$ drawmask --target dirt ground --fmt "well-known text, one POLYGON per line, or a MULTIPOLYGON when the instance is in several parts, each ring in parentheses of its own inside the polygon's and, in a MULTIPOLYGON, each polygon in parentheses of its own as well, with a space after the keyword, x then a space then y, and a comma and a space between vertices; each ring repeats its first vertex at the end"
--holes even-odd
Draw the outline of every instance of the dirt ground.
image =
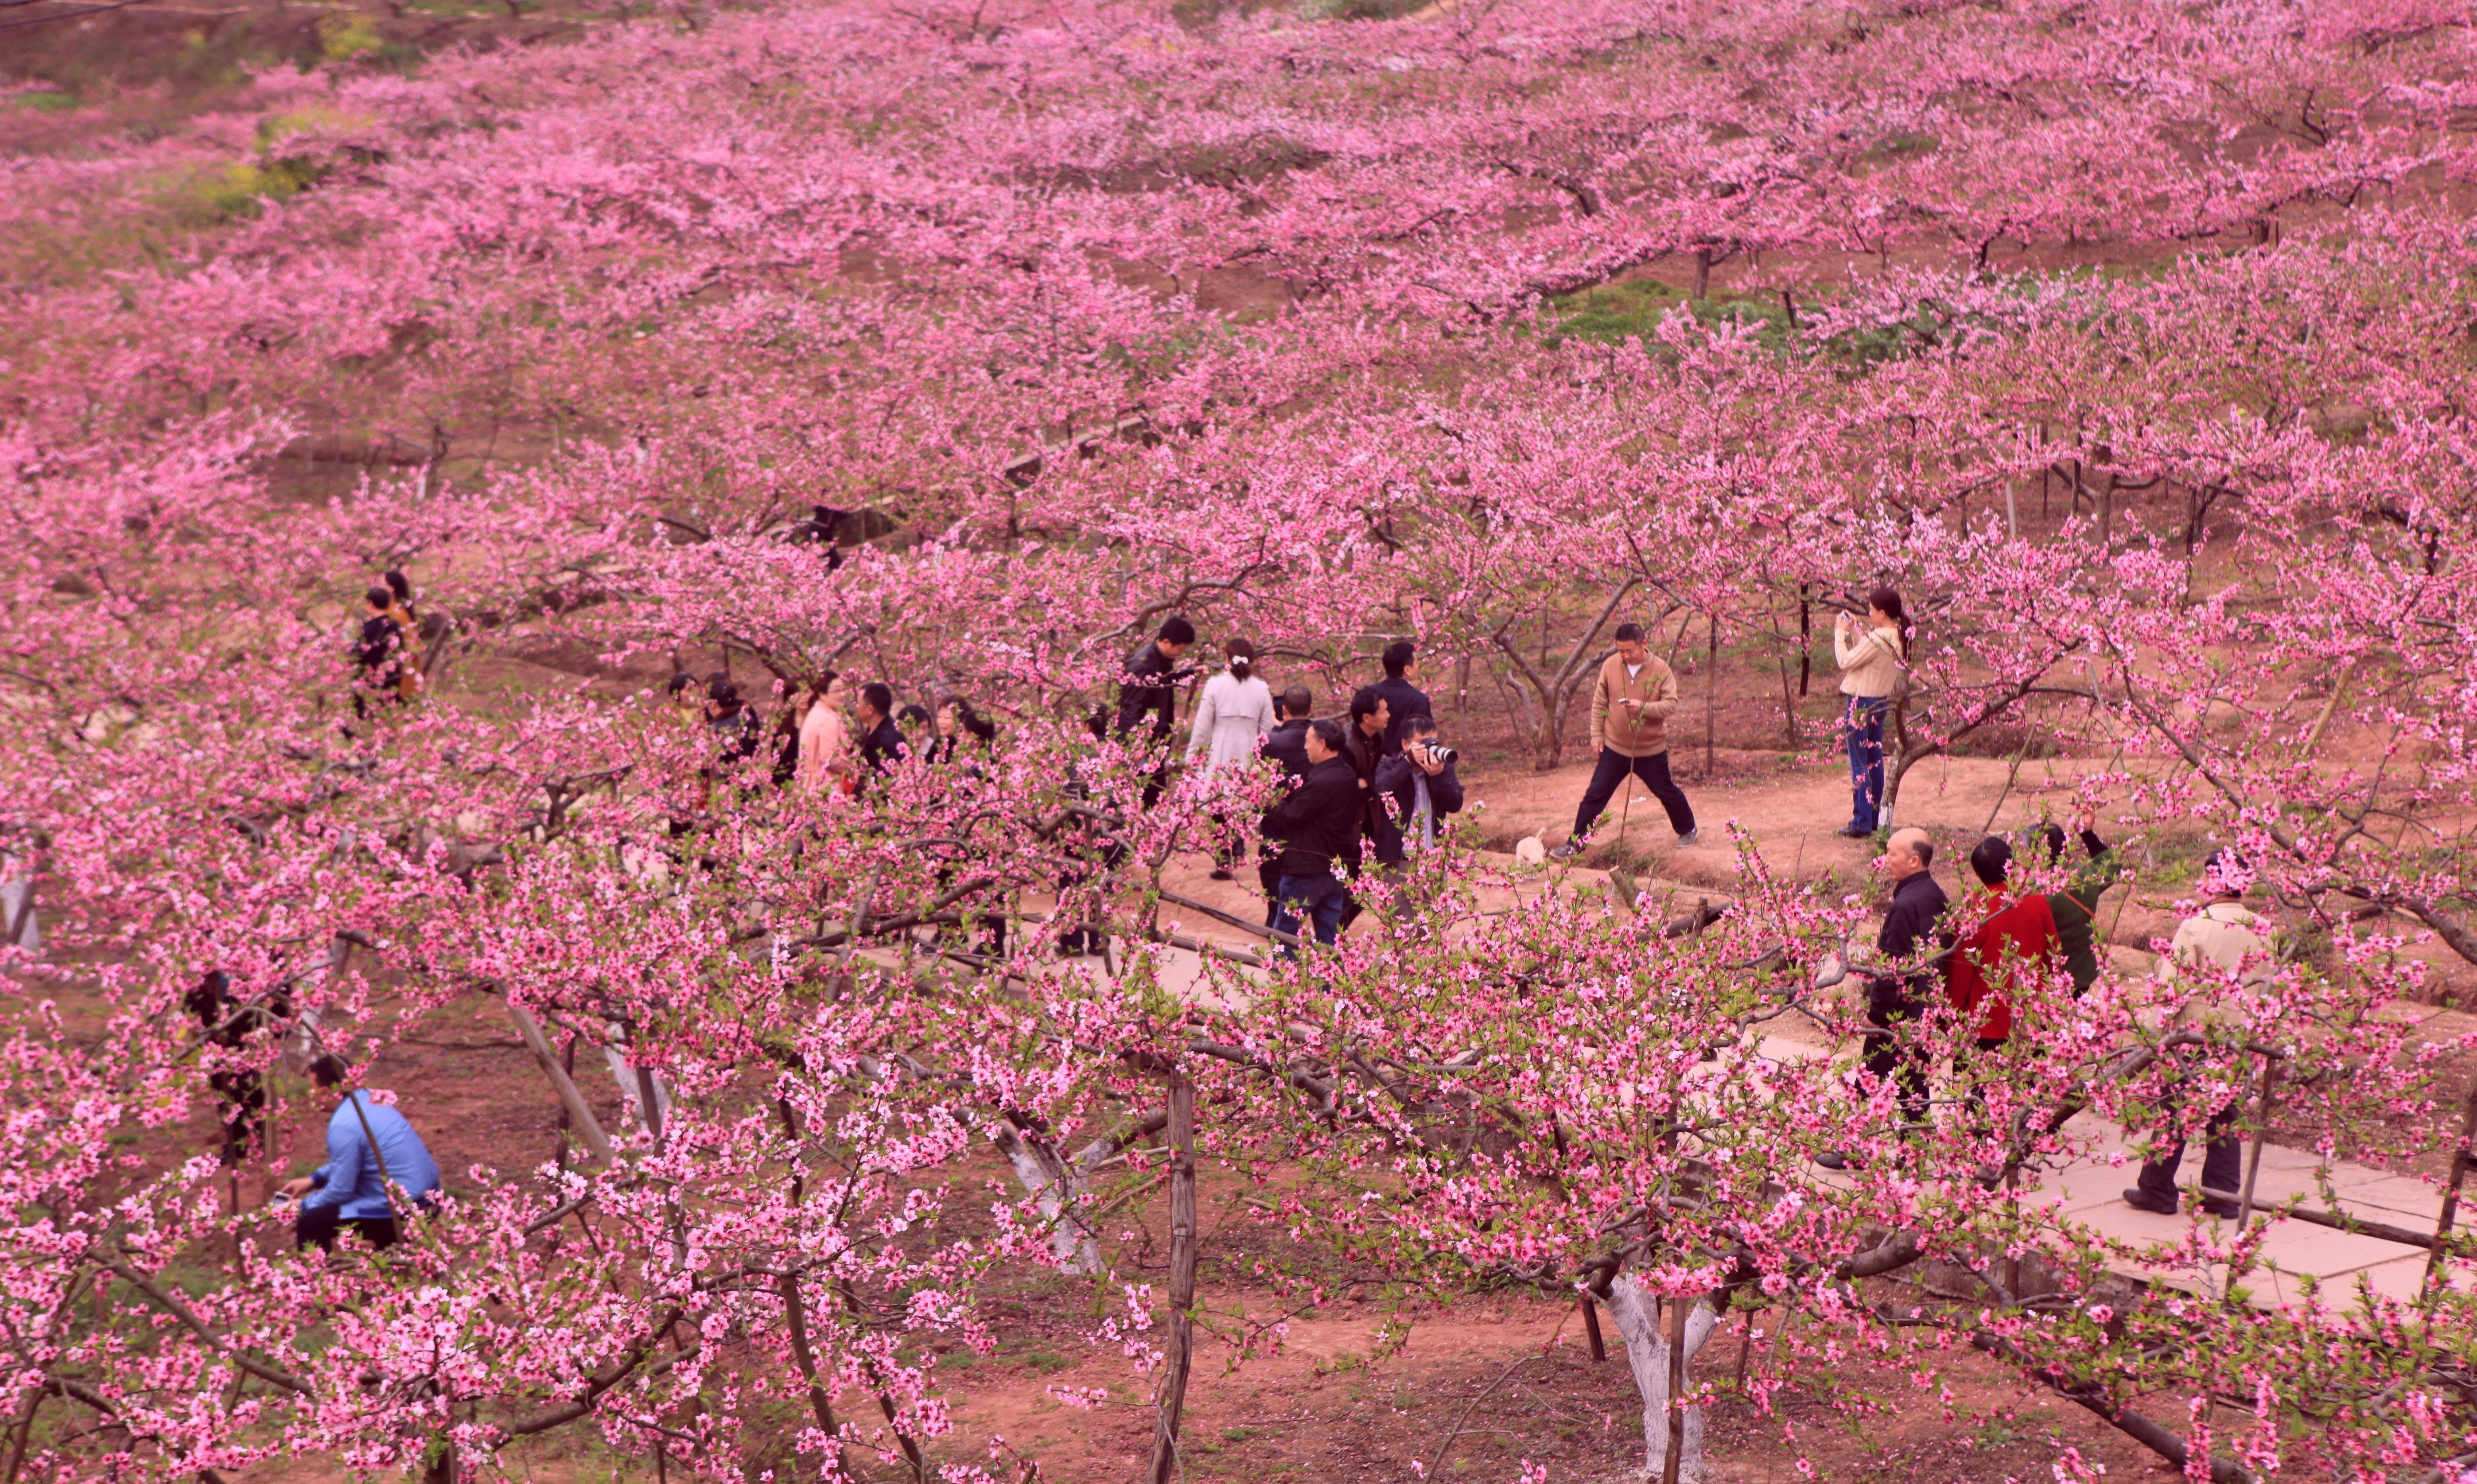
MULTIPOLYGON (((1198 1353, 1187 1411, 1186 1478, 1409 1481, 1423 1477, 1514 1481, 1526 1459, 1547 1466, 1559 1483, 1634 1478, 1643 1457, 1640 1401, 1607 1317, 1608 1357, 1594 1363, 1573 1302, 1515 1291, 1433 1295, 1386 1287, 1378 1273, 1316 1272, 1333 1296, 1321 1306, 1283 1295, 1254 1276, 1258 1263, 1296 1261, 1279 1228, 1254 1221, 1237 1182, 1206 1161, 1200 1175, 1204 1240, 1198 1353), (1288 1323, 1277 1346, 1241 1360, 1231 1337, 1248 1321, 1288 1323), (1408 1328, 1398 1347, 1381 1343, 1385 1327, 1408 1328)), ((1707 1443, 1714 1480, 1789 1484, 1808 1462, 1823 1476, 1937 1484, 2046 1478, 2061 1447, 2076 1447, 2119 1478, 2152 1477, 2155 1462, 2085 1413, 2022 1386, 1995 1364, 1966 1354, 1947 1358, 1950 1403, 1920 1408, 1907 1371, 1854 1362, 1837 1371, 1837 1386, 1905 1406, 1897 1415, 1846 1401, 1829 1405, 1792 1385, 1768 1418, 1736 1397, 1712 1409, 1707 1443)), ((989 1358, 954 1347, 937 1359, 941 1393, 952 1402, 957 1430, 931 1449, 940 1463, 988 1463, 993 1439, 1003 1440, 1013 1476, 1063 1481, 1133 1481, 1147 1457, 1152 1426, 1148 1383, 1116 1349, 1089 1340, 1099 1307, 1117 1298, 1075 1280, 1033 1274, 1000 1286, 987 1308, 999 1344, 989 1358), (1104 1391, 1106 1403, 1087 1410, 1059 1398, 1065 1389, 1104 1391)), ((452 1188, 475 1165, 517 1168, 549 1159, 560 1147, 557 1107, 527 1054, 491 1002, 476 999, 390 1049, 371 1070, 372 1083, 394 1091, 432 1146, 452 1188)), ((502 1460, 513 1477, 554 1483, 652 1479, 573 1429, 513 1450, 502 1460)), ((1158 1200, 1113 1217, 1107 1255, 1123 1281, 1140 1281, 1161 1265, 1167 1211, 1158 1200)), ((1737 1374, 1749 1322, 1732 1317, 1703 1354, 1697 1374, 1725 1385, 1737 1374)), ((248 1484, 308 1484, 345 1476, 323 1459, 296 1459, 230 1475, 248 1484)), ((313 1163, 324 1116, 304 1101, 275 1137, 299 1169, 313 1163)), ((969 1211, 974 1178, 995 1198, 1013 1195, 1002 1161, 984 1146, 954 1204, 969 1211)), ((621 1114, 614 1086, 591 1065, 580 1068, 579 1084, 615 1127, 621 1114)), ((202 1148, 213 1136, 202 1119, 191 1132, 202 1148)))

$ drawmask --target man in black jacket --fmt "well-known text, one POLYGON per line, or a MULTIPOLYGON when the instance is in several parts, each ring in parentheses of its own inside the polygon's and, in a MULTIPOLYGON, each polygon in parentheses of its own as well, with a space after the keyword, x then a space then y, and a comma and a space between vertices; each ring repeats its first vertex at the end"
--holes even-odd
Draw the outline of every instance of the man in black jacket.
POLYGON ((1155 638, 1133 650, 1125 661, 1113 735, 1124 741, 1149 714, 1152 717, 1151 739, 1156 744, 1168 740, 1175 722, 1176 685, 1184 676, 1176 664, 1195 641, 1195 630, 1186 618, 1173 616, 1163 622, 1155 638))
POLYGON ((1386 677, 1370 688, 1387 700, 1389 718, 1386 748, 1388 756, 1398 752, 1414 717, 1433 717, 1430 697, 1414 683, 1414 646, 1410 640, 1398 640, 1388 645, 1381 658, 1386 677))
POLYGON ((1455 764, 1439 745, 1435 718, 1423 714, 1410 717, 1402 733, 1399 752, 1380 762, 1374 779, 1375 790, 1398 822, 1391 833, 1392 852, 1390 860, 1380 852, 1380 864, 1400 865, 1410 853, 1434 849, 1443 817, 1459 811, 1464 805, 1464 790, 1456 774, 1455 764))
MULTIPOLYGON (((1866 975, 1870 1034, 1863 1069, 1874 1079, 1893 1078, 1905 1121, 1923 1124, 1928 1109, 1927 1052, 1912 1039, 1940 980, 1942 971, 1922 962, 1952 946, 1956 936, 1940 925, 1948 897, 1930 873, 1934 843, 1923 829, 1913 826, 1893 831, 1883 853, 1887 873, 1893 879, 1892 898, 1876 942, 1879 962, 1866 975)), ((1846 1170, 1858 1163, 1838 1152, 1827 1152, 1816 1159, 1825 1169, 1846 1170)))
MULTIPOLYGON (((1389 702, 1373 685, 1360 689, 1350 701, 1342 753, 1358 778, 1363 803, 1361 829, 1380 864, 1401 859, 1400 837, 1377 792, 1376 777, 1387 754, 1392 720, 1389 702)), ((1363 858, 1356 843, 1344 858, 1354 874, 1363 858)))
POLYGON ((1313 693, 1307 686, 1294 684, 1276 697, 1277 724, 1259 742, 1261 754, 1279 764, 1287 777, 1294 781, 1306 777, 1310 767, 1305 747, 1313 708, 1313 693))
MULTIPOLYGON (((1360 779, 1340 754, 1341 727, 1327 718, 1311 722, 1305 748, 1311 767, 1306 778, 1264 817, 1262 834, 1284 844, 1276 863, 1278 909, 1272 925, 1278 931, 1296 934, 1311 922, 1317 942, 1330 945, 1338 937, 1347 893, 1332 870, 1335 860, 1357 840, 1363 808, 1360 779)), ((1278 950, 1287 956, 1294 950, 1286 943, 1278 950)))
MULTIPOLYGON (((1142 742, 1149 750, 1164 749, 1174 727, 1177 685, 1188 675, 1176 664, 1195 640, 1195 631, 1186 618, 1174 616, 1164 620, 1154 638, 1129 654, 1120 683, 1119 702, 1113 736, 1128 742, 1146 715, 1152 716, 1150 734, 1142 742)), ((1163 788, 1167 766, 1165 760, 1153 770, 1142 796, 1142 807, 1148 810, 1156 804, 1163 788)))
MULTIPOLYGON (((1279 765, 1286 779, 1294 783, 1305 778, 1312 767, 1305 749, 1313 707, 1313 693, 1306 686, 1293 684, 1276 697, 1277 724, 1259 742, 1260 753, 1279 765)), ((1271 927, 1279 912, 1278 844, 1267 841, 1259 861, 1259 880, 1266 900, 1264 923, 1271 927)))
POLYGON ((855 709, 863 735, 858 744, 859 755, 873 774, 883 777, 890 772, 894 762, 910 757, 909 744, 890 716, 893 705, 891 689, 882 682, 872 682, 861 687, 855 709))

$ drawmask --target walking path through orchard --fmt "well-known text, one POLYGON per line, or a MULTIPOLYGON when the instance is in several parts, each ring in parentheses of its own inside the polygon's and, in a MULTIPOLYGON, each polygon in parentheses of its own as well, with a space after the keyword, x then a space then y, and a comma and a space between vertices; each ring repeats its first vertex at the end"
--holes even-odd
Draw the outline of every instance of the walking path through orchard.
MULTIPOLYGON (((2355 1220, 2432 1234, 2440 1215, 2444 1192, 2431 1180, 2274 1144, 2263 1150, 2254 1200, 2269 1222, 2258 1268, 2242 1285, 2253 1302, 2266 1306, 2300 1299, 2310 1285, 2320 1285, 2325 1302, 2347 1305, 2360 1280, 2386 1299, 2413 1300, 2427 1277, 2427 1249, 2278 1215, 2291 1199, 2314 1212, 2335 1210, 2355 1220)), ((2180 1265, 2168 1257, 2197 1215, 2162 1216, 2130 1207, 2120 1198, 2141 1163, 2120 1128, 2084 1113, 2065 1127, 2089 1151, 2060 1170, 2024 1170, 2023 1201, 2054 1203, 2058 1215, 2124 1246, 2116 1270, 2130 1276, 2218 1295, 2227 1287, 2225 1266, 2180 1265)), ((1163 921, 1179 935, 1243 955, 1264 947, 1264 941, 1193 911, 1164 908, 1163 921)), ((1764 1036, 1760 1052, 1774 1061, 1854 1055, 1854 1044, 1837 1042, 1815 1025, 1764 1036)), ((1259 910, 1247 888, 1212 884, 1200 864, 1170 872, 1174 891, 1208 900, 1238 917, 1259 910)), ((1161 946, 1163 982, 1175 994, 1213 994, 1201 957, 1190 948, 1161 946)), ((1656 914, 1683 913, 1699 897, 1719 900, 1710 888, 1670 881, 1639 882, 1641 911, 1656 914)), ((1543 891, 1607 893, 1605 871, 1560 868, 1536 877, 1543 891)), ((2152 956, 2119 945, 2111 949, 2119 971, 2149 972, 2152 956)), ((2189 1148, 2180 1177, 2187 1184, 2199 1176, 2199 1145, 2189 1148)), ((1509 905, 1508 893, 1483 892, 1483 907, 1509 905)), ((2456 1035, 2464 1016, 2432 1011, 2456 1035)), ((1223 962, 1222 974, 1253 974, 1248 967, 1223 962)), ((1816 1180, 1836 1178, 1817 1169, 1816 1180)))

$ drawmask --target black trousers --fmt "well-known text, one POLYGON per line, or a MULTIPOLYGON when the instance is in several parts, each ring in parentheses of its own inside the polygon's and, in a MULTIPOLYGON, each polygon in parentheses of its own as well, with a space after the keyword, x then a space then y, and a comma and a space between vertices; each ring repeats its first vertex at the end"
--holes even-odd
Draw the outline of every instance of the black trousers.
POLYGON ((1585 837, 1630 772, 1642 781, 1649 792, 1661 802, 1675 832, 1682 837, 1695 828, 1694 815, 1682 790, 1671 779, 1666 751, 1632 759, 1603 746, 1577 815, 1572 835, 1578 839, 1585 837))
POLYGON ((1888 977, 1869 977, 1867 1023, 1879 1033, 1867 1038, 1867 1048, 1862 1064, 1864 1071, 1878 1079, 1892 1079, 1896 1085, 1896 1096, 1906 1120, 1914 1124, 1925 1121, 1928 1109, 1928 1058, 1925 1050, 1910 1039, 1924 1011, 1923 1002, 1912 996, 1900 979, 1888 977))
POLYGON ((332 1253, 339 1228, 352 1228, 374 1247, 384 1249, 398 1241, 397 1224, 393 1218, 345 1219, 340 1217, 341 1206, 305 1206, 299 1208, 296 1217, 296 1249, 313 1245, 332 1253))
MULTIPOLYGON (((2206 1125, 2206 1146, 2201 1182, 2204 1188, 2235 1194, 2240 1192, 2242 1176, 2241 1140, 2231 1131, 2239 1114, 2240 1099, 2220 1110, 2206 1125)), ((2179 1139, 2165 1146, 2160 1158, 2143 1164, 2136 1184, 2146 1195, 2173 1203, 2178 1199, 2177 1173, 2187 1144, 2179 1139)))

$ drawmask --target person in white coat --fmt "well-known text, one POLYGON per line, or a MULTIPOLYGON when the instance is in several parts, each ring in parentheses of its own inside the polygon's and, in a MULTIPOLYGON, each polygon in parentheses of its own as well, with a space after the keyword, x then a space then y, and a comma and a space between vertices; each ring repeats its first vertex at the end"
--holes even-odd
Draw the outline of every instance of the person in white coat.
MULTIPOLYGON (((1190 766, 1202 755, 1210 771, 1256 758, 1260 739, 1272 730, 1275 720, 1273 698, 1266 682, 1251 673, 1256 651, 1249 641, 1234 638, 1225 643, 1226 669, 1207 680, 1195 712, 1186 755, 1190 766)), ((1234 879, 1231 868, 1244 844, 1221 819, 1212 878, 1225 881, 1234 879)))

